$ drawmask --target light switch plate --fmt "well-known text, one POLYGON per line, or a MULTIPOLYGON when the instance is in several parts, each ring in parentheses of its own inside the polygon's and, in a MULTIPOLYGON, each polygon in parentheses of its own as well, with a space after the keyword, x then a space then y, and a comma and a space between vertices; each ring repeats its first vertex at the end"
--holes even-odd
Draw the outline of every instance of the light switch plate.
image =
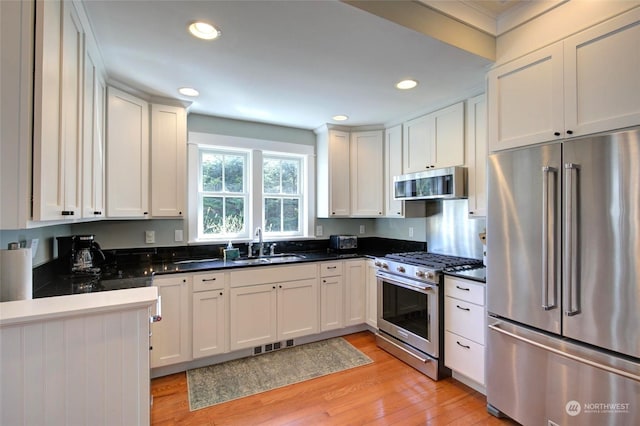
POLYGON ((323 234, 323 226, 321 225, 317 225, 316 228, 316 236, 322 236, 323 234))
POLYGON ((365 234, 365 225, 360 225, 359 233, 361 234, 365 234))
POLYGON ((183 240, 183 230, 175 230, 174 234, 174 238, 175 242, 182 242, 183 240))
POLYGON ((155 243, 155 231, 151 230, 147 230, 146 232, 145 230, 145 241, 148 245, 149 244, 155 243))

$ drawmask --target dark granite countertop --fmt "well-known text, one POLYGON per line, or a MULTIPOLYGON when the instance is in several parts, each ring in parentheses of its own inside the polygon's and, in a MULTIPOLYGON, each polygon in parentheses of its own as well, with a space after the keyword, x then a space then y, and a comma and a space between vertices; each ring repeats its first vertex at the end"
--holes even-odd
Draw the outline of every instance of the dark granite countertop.
POLYGON ((468 270, 450 272, 444 272, 445 275, 467 279, 483 283, 486 283, 486 267, 477 268, 468 270))
MULTIPOLYGON (((295 255, 300 257, 266 263, 245 264, 223 259, 219 253, 222 246, 189 246, 152 249, 105 250, 107 261, 101 268, 101 273, 94 275, 65 275, 55 271, 55 262, 50 262, 49 271, 34 271, 34 298, 38 298, 91 292, 104 291, 150 286, 154 275, 197 272, 214 270, 275 265, 288 265, 296 263, 343 260, 353 258, 378 257, 394 252, 421 250, 426 248, 424 243, 371 237, 360 239, 358 252, 338 253, 328 250, 328 240, 305 242, 279 243, 282 252, 275 255, 295 255)), ((246 254, 239 259, 247 259, 246 254)))

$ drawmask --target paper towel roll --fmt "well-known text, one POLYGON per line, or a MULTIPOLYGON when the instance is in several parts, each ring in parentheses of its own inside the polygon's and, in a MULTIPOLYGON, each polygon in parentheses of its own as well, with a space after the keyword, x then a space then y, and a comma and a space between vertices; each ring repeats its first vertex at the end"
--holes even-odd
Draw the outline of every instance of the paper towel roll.
POLYGON ((30 248, 22 248, 13 250, 0 250, 0 302, 19 300, 32 299, 32 257, 30 248))

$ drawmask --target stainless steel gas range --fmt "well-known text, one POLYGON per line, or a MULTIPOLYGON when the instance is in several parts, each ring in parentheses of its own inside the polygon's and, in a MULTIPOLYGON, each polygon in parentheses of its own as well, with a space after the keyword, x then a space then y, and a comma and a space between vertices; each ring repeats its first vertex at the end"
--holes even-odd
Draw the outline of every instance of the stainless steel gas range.
POLYGON ((378 346, 435 380, 449 376, 451 371, 444 366, 443 311, 444 302, 441 293, 444 270, 457 271, 482 267, 482 260, 442 255, 420 251, 421 252, 394 253, 374 260, 377 268, 378 304, 378 315, 377 322, 379 331, 376 336, 378 346))

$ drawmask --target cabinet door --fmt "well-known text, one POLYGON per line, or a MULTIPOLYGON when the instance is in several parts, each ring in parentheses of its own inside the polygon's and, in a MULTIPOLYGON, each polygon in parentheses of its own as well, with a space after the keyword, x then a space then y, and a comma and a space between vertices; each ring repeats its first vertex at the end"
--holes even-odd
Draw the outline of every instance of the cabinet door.
POLYGON ((105 217, 105 161, 104 157, 105 145, 104 135, 105 131, 105 119, 106 85, 99 62, 96 46, 92 49, 87 48, 84 59, 84 105, 83 138, 82 213, 83 218, 105 217))
POLYGON ((464 165, 464 146, 465 134, 464 129, 465 125, 464 118, 464 102, 460 102, 449 107, 442 109, 430 114, 433 118, 432 138, 434 146, 432 150, 431 162, 435 168, 464 165))
POLYGON ((557 139, 564 137, 563 74, 563 48, 560 42, 492 70, 488 74, 489 138, 488 144, 490 152, 557 139))
POLYGON ((486 217, 487 195, 487 183, 486 179, 487 159, 487 152, 486 103, 484 94, 468 100, 467 117, 467 131, 466 144, 468 180, 468 196, 469 216, 474 218, 477 217, 486 217))
POLYGON ((108 87, 107 158, 107 216, 112 217, 146 217, 148 213, 149 163, 149 110, 147 102, 114 88, 108 87))
POLYGON ((361 324, 366 321, 366 265, 364 260, 359 260, 355 261, 349 261, 345 262, 345 326, 361 324))
POLYGON ((384 194, 383 175, 383 136, 382 131, 369 131, 365 132, 355 132, 351 134, 350 151, 351 216, 370 217, 380 217, 383 213, 384 194))
POLYGON ((350 216, 350 199, 349 170, 350 164, 349 160, 350 148, 350 136, 348 132, 333 130, 329 130, 329 188, 330 192, 329 197, 330 201, 329 205, 330 209, 329 213, 331 217, 338 216, 350 216))
POLYGON ((71 2, 49 1, 36 3, 36 33, 34 95, 33 191, 33 220, 53 220, 79 217, 81 212, 80 164, 83 82, 84 32, 74 6, 71 2))
POLYGON ((321 278, 321 295, 320 299, 321 319, 321 331, 325 331, 342 328, 344 323, 343 316, 343 304, 344 300, 343 293, 343 276, 337 276, 325 277, 321 278))
POLYGON ((423 171, 431 168, 433 159, 433 118, 429 116, 424 116, 408 121, 403 124, 403 174, 423 171))
POLYGON ((393 177, 403 175, 402 166, 403 159, 402 155, 403 151, 402 144, 402 125, 398 125, 385 130, 385 165, 384 186, 385 208, 385 215, 388 217, 394 217, 399 218, 403 217, 403 201, 394 199, 394 188, 393 177))
POLYGON ((164 278, 154 278, 153 285, 157 286, 162 305, 162 320, 151 325, 152 339, 151 364, 152 368, 174 364, 191 360, 191 348, 190 307, 190 277, 173 276, 164 278))
POLYGON ((277 297, 276 284, 264 284, 244 287, 232 288, 230 292, 230 350, 234 350, 258 346, 277 341, 277 297))
POLYGON ((640 123, 640 50, 640 9, 634 9, 628 13, 570 37, 564 41, 564 88, 566 113, 565 120, 566 131, 572 131, 573 136, 581 135, 634 126, 640 123))
POLYGON ((278 331, 278 341, 281 341, 307 335, 313 334, 318 332, 318 281, 315 277, 310 279, 281 283, 278 284, 278 294, 277 305, 278 313, 277 317, 278 331))
POLYGON ((151 108, 151 215, 165 217, 182 217, 185 207, 186 179, 186 150, 187 144, 186 113, 184 108, 153 104, 151 108))
POLYGON ((223 289, 217 289, 206 291, 193 293, 193 358, 204 357, 226 352, 226 331, 227 327, 226 314, 226 304, 225 293, 223 289))
POLYGON ((366 323, 373 327, 375 329, 377 329, 377 279, 376 275, 377 269, 374 264, 374 260, 366 260, 366 300, 367 298, 366 307, 366 323))

